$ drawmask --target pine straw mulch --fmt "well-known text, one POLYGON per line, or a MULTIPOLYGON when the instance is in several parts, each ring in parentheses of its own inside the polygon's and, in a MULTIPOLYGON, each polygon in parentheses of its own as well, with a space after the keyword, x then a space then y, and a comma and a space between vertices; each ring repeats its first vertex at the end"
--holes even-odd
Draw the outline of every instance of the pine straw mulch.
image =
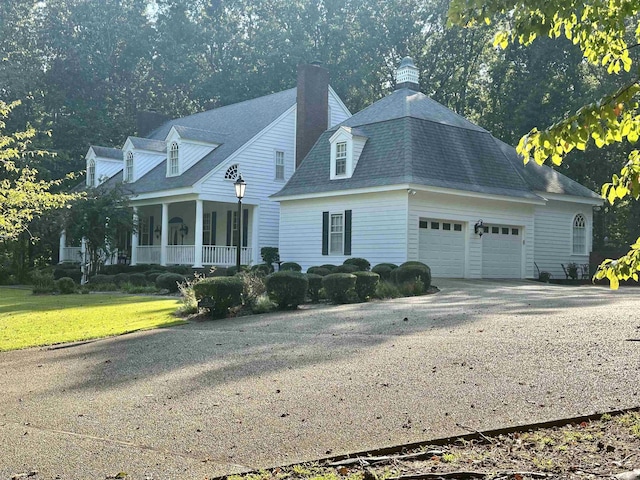
POLYGON ((490 437, 478 432, 476 439, 460 439, 444 445, 426 446, 392 455, 359 457, 324 463, 320 462, 284 467, 238 476, 229 476, 226 480, 295 480, 300 479, 331 480, 368 480, 475 479, 498 480, 565 479, 599 479, 640 480, 640 465, 640 412, 634 411, 615 415, 604 414, 600 419, 548 428, 540 428, 490 437))

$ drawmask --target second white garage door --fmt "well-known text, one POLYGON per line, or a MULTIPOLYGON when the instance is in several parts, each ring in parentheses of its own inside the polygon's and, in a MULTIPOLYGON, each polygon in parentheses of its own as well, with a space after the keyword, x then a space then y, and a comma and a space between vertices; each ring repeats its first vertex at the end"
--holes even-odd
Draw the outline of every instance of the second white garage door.
POLYGON ((432 219, 421 219, 419 225, 419 260, 429 266, 433 277, 439 277, 460 278, 464 277, 465 253, 465 238, 463 223, 446 220, 432 219))
POLYGON ((522 278, 522 231, 521 227, 502 225, 485 225, 485 233, 482 238, 482 278, 522 278))

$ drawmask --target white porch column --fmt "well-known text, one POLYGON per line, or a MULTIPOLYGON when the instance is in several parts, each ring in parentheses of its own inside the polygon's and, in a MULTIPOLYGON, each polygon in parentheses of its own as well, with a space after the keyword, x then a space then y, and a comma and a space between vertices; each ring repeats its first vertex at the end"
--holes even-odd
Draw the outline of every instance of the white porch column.
POLYGON ((251 240, 250 244, 252 249, 252 262, 254 265, 262 263, 262 260, 260 252, 259 237, 259 206, 255 205, 257 206, 253 206, 251 213, 252 217, 251 226, 251 240))
POLYGON ((139 239, 139 225, 138 208, 133 206, 133 227, 131 243, 131 256, 130 265, 137 265, 137 259, 139 239))
POLYGON ((203 201, 197 198, 196 202, 195 225, 195 240, 194 244, 195 252, 194 263, 193 268, 202 268, 203 233, 203 201))
POLYGON ((60 235, 59 242, 59 263, 61 263, 67 259, 64 258, 65 256, 66 240, 66 230, 63 230, 60 235))
POLYGON ((84 236, 81 241, 81 270, 82 274, 81 281, 81 285, 86 284, 88 280, 89 266, 89 259, 87 258, 86 243, 86 239, 84 236))
POLYGON ((162 218, 161 241, 161 255, 160 264, 165 267, 167 263, 167 248, 169 236, 169 203, 162 203, 162 218))

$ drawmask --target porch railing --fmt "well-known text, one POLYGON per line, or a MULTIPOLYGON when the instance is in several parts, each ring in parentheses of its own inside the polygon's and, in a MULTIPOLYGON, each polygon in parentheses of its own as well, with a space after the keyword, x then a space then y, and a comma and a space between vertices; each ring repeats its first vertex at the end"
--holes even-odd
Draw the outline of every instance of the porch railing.
POLYGON ((81 247, 64 247, 62 250, 62 258, 59 259, 60 262, 81 262, 82 258, 81 247))
MULTIPOLYGON (((202 260, 204 265, 236 265, 236 246, 213 246, 205 245, 203 248, 203 258, 202 260)), ((250 264, 252 260, 252 249, 249 247, 242 247, 241 254, 241 264, 246 265, 250 264)))
POLYGON ((195 246, 191 245, 183 245, 179 246, 175 245, 170 245, 166 247, 167 249, 167 264, 192 265, 195 261, 195 246))
POLYGON ((144 264, 161 264, 161 246, 137 246, 137 263, 144 264))

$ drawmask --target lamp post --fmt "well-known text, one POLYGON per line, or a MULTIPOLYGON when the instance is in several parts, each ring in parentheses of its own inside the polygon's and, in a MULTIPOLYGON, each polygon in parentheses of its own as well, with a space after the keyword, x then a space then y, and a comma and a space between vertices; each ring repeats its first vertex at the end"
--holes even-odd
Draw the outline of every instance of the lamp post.
POLYGON ((241 257, 242 221, 242 198, 244 197, 246 186, 246 184, 240 173, 238 176, 234 184, 236 197, 238 198, 237 227, 238 235, 236 257, 236 271, 240 273, 241 257))

